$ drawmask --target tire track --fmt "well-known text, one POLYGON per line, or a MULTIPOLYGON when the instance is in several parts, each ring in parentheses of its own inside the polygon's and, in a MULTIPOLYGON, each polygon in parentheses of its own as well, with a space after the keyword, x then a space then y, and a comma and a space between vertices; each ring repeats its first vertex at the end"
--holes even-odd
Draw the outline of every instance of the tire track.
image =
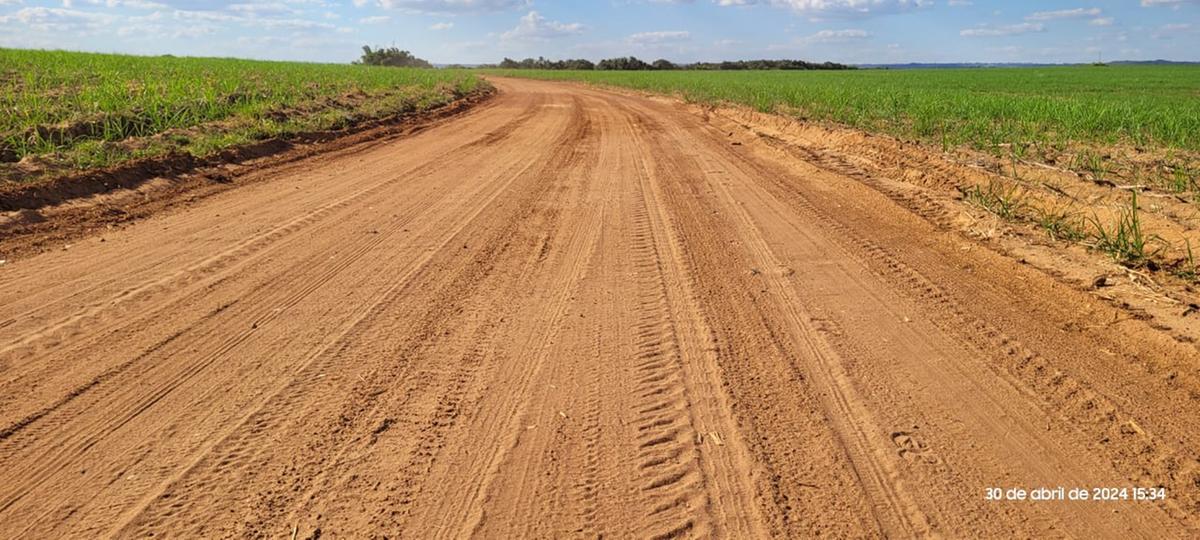
MULTIPOLYGON (((259 330, 265 327, 282 312, 320 288, 331 279, 354 264, 397 232, 402 224, 398 224, 386 234, 373 235, 373 240, 356 245, 354 250, 329 265, 311 281, 303 275, 296 277, 296 288, 277 282, 261 289, 269 295, 272 291, 293 292, 282 299, 263 298, 252 305, 265 307, 251 311, 247 317, 252 322, 241 328, 248 328, 226 339, 209 354, 190 364, 164 386, 147 395, 137 386, 110 384, 112 390, 104 394, 90 395, 88 403, 77 403, 74 409, 79 414, 103 400, 127 403, 116 407, 117 417, 108 419, 101 427, 84 425, 66 436, 78 442, 65 445, 57 442, 58 449, 39 467, 25 471, 31 475, 30 480, 18 481, 14 492, 0 501, 0 515, 35 486, 61 472, 66 460, 87 450, 107 434, 119 429, 203 371, 259 330)), ((20 433, 21 437, 0 441, 0 464, 29 451, 21 443, 37 440, 45 440, 46 433, 61 432, 60 424, 72 416, 61 410, 60 421, 37 424, 38 430, 20 433)), ((510 181, 531 165, 514 162, 515 172, 509 174, 510 181)), ((133 373, 128 376, 148 377, 150 373, 168 370, 160 365, 153 365, 149 373, 133 373)), ((151 484, 156 481, 154 475, 141 475, 139 485, 151 484)), ((488 200, 493 200, 504 190, 496 189, 488 200)), ((434 231, 436 224, 422 224, 422 228, 434 231)), ((450 229, 441 247, 453 236, 454 230, 450 229)), ((136 494, 139 488, 125 488, 125 493, 136 494)), ((482 184, 475 191, 480 192, 488 184, 482 184)), ((206 340, 203 334, 196 339, 206 340)), ((485 202, 477 211, 487 206, 485 202)), ((27 525, 36 525, 36 520, 27 525)), ((426 258, 436 251, 436 247, 426 258)))
MULTIPOLYGON (((683 408, 689 425, 698 477, 702 479, 707 494, 702 510, 706 527, 718 534, 738 537, 767 536, 767 530, 754 499, 755 488, 747 475, 756 471, 736 420, 731 416, 729 400, 724 388, 716 355, 716 334, 707 323, 693 284, 695 278, 685 259, 686 248, 679 237, 672 214, 676 209, 669 202, 668 185, 659 174, 664 165, 654 159, 666 154, 645 150, 654 148, 654 144, 645 138, 657 129, 645 124, 635 110, 617 104, 622 112, 633 146, 644 149, 636 161, 639 199, 632 213, 635 226, 635 250, 652 257, 656 282, 650 286, 649 298, 643 297, 642 313, 661 312, 662 326, 646 322, 636 336, 651 351, 659 349, 672 359, 678 382, 678 400, 662 399, 646 404, 639 412, 651 426, 664 427, 668 419, 663 415, 674 406, 683 408)), ((704 534, 696 521, 663 532, 669 537, 684 534, 704 534)), ((682 456, 671 450, 642 463, 649 467, 658 467, 682 456)), ((662 363, 640 358, 638 369, 657 372, 666 367, 662 363)), ((669 380, 671 375, 647 373, 644 381, 669 380)), ((677 503, 684 498, 676 497, 672 502, 677 503)))
MULTIPOLYGON (((361 317, 354 333, 343 338, 331 352, 318 354, 322 364, 306 370, 314 373, 307 379, 298 379, 305 385, 274 394, 282 403, 265 402, 255 414, 260 418, 249 425, 260 427, 226 443, 234 447, 220 463, 244 454, 246 448, 263 448, 263 441, 281 421, 302 404, 317 411, 329 409, 336 399, 345 397, 334 388, 326 386, 326 393, 310 392, 306 387, 320 382, 319 374, 337 371, 334 366, 348 362, 351 349, 366 339, 373 322, 396 310, 403 300, 401 296, 417 280, 436 279, 430 275, 424 275, 430 261, 447 247, 469 238, 464 231, 482 221, 497 221, 480 217, 486 212, 496 212, 492 205, 525 176, 533 163, 517 162, 490 183, 480 183, 477 192, 487 195, 473 211, 461 217, 458 225, 448 230, 442 244, 426 251, 424 258, 405 275, 401 276, 368 315, 361 317)), ((405 420, 391 417, 377 419, 378 405, 363 407, 388 391, 387 381, 413 380, 419 385, 403 395, 410 400, 425 391, 437 391, 438 401, 433 419, 422 418, 410 424, 427 424, 416 446, 418 457, 432 454, 437 444, 435 432, 451 425, 446 419, 456 417, 467 385, 473 381, 485 354, 493 327, 485 325, 472 339, 458 342, 463 345, 473 343, 461 360, 447 367, 442 363, 418 365, 416 375, 407 375, 412 364, 407 362, 370 373, 373 385, 340 416, 342 424, 348 424, 349 419, 375 419, 380 421, 368 427, 378 434, 405 420)), ((487 275, 496 264, 496 260, 510 248, 511 236, 522 220, 510 220, 507 227, 493 233, 481 243, 485 248, 474 255, 473 263, 462 268, 457 278, 441 284, 442 298, 429 302, 440 307, 435 312, 439 317, 460 316, 450 307, 463 303, 464 294, 481 285, 479 278, 487 275)), ((353 436, 361 434, 346 425, 333 438, 320 441, 324 452, 311 454, 324 462, 337 460, 350 449, 353 436), (330 448, 339 449, 329 456, 330 448)), ((401 357, 420 357, 419 349, 435 341, 446 323, 436 318, 425 323, 417 338, 395 354, 401 357)), ((189 474, 212 462, 200 459, 180 477, 190 478, 191 486, 173 490, 178 493, 194 493, 212 482, 207 476, 189 474)), ((538 191, 518 190, 523 193, 517 212, 522 214, 538 200, 538 191)), ((228 472, 218 467, 211 474, 224 477, 228 472)), ((162 524, 164 519, 147 518, 149 524, 162 524)), ((553 146, 561 147, 567 139, 561 138, 553 146)), ((300 478, 299 482, 312 485, 313 480, 300 478)), ((402 494, 398 499, 402 504, 405 500, 402 494)), ((253 469, 250 463, 243 470, 253 469)))
MULTIPOLYGON (((563 223, 556 242, 558 256, 543 262, 547 273, 537 278, 547 293, 534 307, 537 311, 526 315, 524 323, 511 329, 501 350, 511 355, 504 360, 508 370, 503 376, 506 393, 481 395, 477 407, 481 414, 473 416, 446 444, 448 449, 458 446, 453 441, 486 442, 482 453, 443 452, 432 470, 436 474, 443 474, 451 468, 478 481, 464 486, 425 485, 419 496, 423 501, 438 501, 437 506, 416 509, 406 524, 419 530, 437 531, 438 536, 462 537, 477 533, 484 524, 484 509, 497 476, 520 439, 521 427, 529 414, 531 386, 539 379, 550 354, 551 346, 560 336, 566 312, 596 254, 605 207, 578 207, 570 222, 563 223)), ((586 192, 596 167, 595 148, 599 134, 587 105, 578 98, 572 98, 569 107, 572 118, 569 138, 574 144, 548 156, 544 169, 534 176, 536 185, 549 189, 562 189, 586 192), (578 187, 554 186, 558 178, 583 180, 578 187)))
MULTIPOLYGON (((160 281, 156 285, 169 282, 179 276, 188 276, 188 281, 200 281, 199 276, 208 273, 201 269, 234 271, 244 269, 246 261, 230 269, 227 263, 237 258, 248 257, 259 250, 253 247, 261 243, 270 243, 298 232, 302 227, 328 215, 334 209, 345 208, 369 195, 374 194, 405 177, 398 177, 382 184, 370 187, 340 201, 322 207, 270 232, 160 281)), ((395 240, 395 235, 407 226, 415 223, 419 225, 419 213, 407 219, 392 222, 386 234, 375 234, 370 241, 358 244, 348 255, 341 255, 333 265, 321 265, 329 269, 309 285, 300 285, 300 292, 284 297, 281 308, 257 311, 251 318, 253 330, 261 323, 265 324, 287 308, 298 302, 342 271, 354 265, 362 256, 381 245, 395 240)), ((39 419, 134 365, 125 363, 81 387, 70 392, 66 399, 0 430, 0 443, 39 419)), ((409 210, 418 211, 438 205, 449 197, 452 192, 442 191, 440 195, 435 195, 432 201, 421 201, 410 206, 409 210)), ((123 323, 124 327, 138 325, 159 316, 174 304, 170 302, 144 317, 123 323)), ((281 286, 279 282, 262 282, 252 293, 272 294, 272 289, 281 286)), ((441 163, 430 163, 421 167, 417 179, 422 178, 442 167, 441 163)), ((152 291, 141 288, 137 294, 166 293, 166 290, 152 291)), ((210 287, 213 283, 200 283, 194 288, 200 290, 210 287)), ((255 303, 266 304, 273 302, 273 298, 263 298, 255 303)), ((0 445, 0 464, 6 452, 0 445)), ((224 279, 218 276, 210 280, 215 282, 224 279)), ((300 283, 307 277, 298 277, 296 283, 300 283)), ((250 333, 242 332, 239 339, 250 333)), ((137 358, 149 356, 144 353, 137 358)))
MULTIPOLYGON (((776 317, 784 318, 779 330, 791 334, 787 346, 797 348, 785 356, 802 358, 808 366, 803 372, 817 384, 821 400, 836 434, 836 441, 854 468, 858 483, 874 503, 869 508, 880 533, 886 535, 912 536, 931 533, 929 521, 908 490, 899 481, 897 465, 890 457, 893 443, 882 436, 883 431, 840 366, 842 361, 814 327, 810 316, 802 311, 800 299, 786 295, 776 306, 776 317)), ((660 149, 655 155, 666 156, 655 175, 662 178, 703 178, 711 171, 723 171, 723 166, 706 162, 699 150, 689 159, 666 151, 674 134, 668 128, 639 110, 630 108, 639 128, 646 133, 651 146, 660 149)), ((737 228, 739 241, 754 259, 764 261, 764 268, 786 268, 773 254, 742 209, 734 207, 731 219, 740 224, 737 228)), ((699 186, 668 183, 668 207, 679 208, 677 212, 712 213, 705 209, 687 209, 691 204, 681 201, 698 199, 701 195, 699 186)), ((776 284, 771 290, 791 291, 791 287, 781 286, 785 276, 772 271, 766 276, 776 284)), ((716 197, 731 200, 723 182, 708 182, 717 192, 716 197)))
POLYGON ((650 538, 663 539, 687 536, 705 536, 710 527, 709 501, 696 445, 703 443, 703 435, 698 432, 689 413, 692 405, 684 385, 679 346, 663 277, 662 253, 657 248, 644 193, 640 205, 632 211, 633 231, 632 264, 636 279, 636 310, 638 321, 634 329, 636 350, 633 367, 635 372, 633 424, 637 432, 637 455, 641 495, 648 513, 645 517, 650 525, 643 533, 650 538))
MULTIPOLYGON (((41 468, 31 471, 34 478, 27 483, 18 480, 14 495, 0 500, 0 514, 4 512, 46 477, 63 469, 67 460, 82 454, 101 439, 124 426, 168 395, 190 381, 247 340, 260 328, 268 325, 283 312, 296 305, 384 242, 388 235, 377 235, 373 241, 361 244, 314 278, 297 279, 296 288, 277 283, 268 290, 294 291, 281 300, 265 299, 254 303, 264 307, 248 315, 253 323, 210 349, 210 353, 184 367, 162 386, 147 394, 141 388, 125 386, 136 390, 110 395, 103 394, 92 396, 90 402, 80 404, 75 414, 65 410, 60 416, 64 421, 102 401, 124 403, 115 407, 117 415, 108 419, 100 426, 86 425, 64 438, 78 442, 65 444, 56 442, 57 452, 43 455, 41 468)), ((30 433, 24 433, 13 445, 0 443, 0 466, 4 466, 9 459, 28 449, 14 447, 24 441, 43 440, 49 431, 61 431, 61 424, 51 422, 30 433)), ((139 489, 125 491, 132 496, 137 496, 139 489)), ((123 385, 113 384, 114 390, 120 390, 123 385)), ((352 336, 355 321, 347 333, 352 336)), ((151 477, 147 482, 156 481, 151 477)))
MULTIPOLYGON (((854 465, 861 484, 875 503, 872 512, 884 536, 925 536, 933 533, 930 519, 918 504, 911 487, 900 481, 901 476, 897 462, 891 457, 894 453, 894 443, 882 435, 889 432, 867 407, 864 398, 842 366, 846 362, 822 336, 814 316, 804 310, 806 302, 796 295, 783 272, 767 272, 762 275, 782 297, 779 306, 800 348, 799 355, 807 361, 808 373, 823 390, 823 400, 838 434, 840 444, 854 465)), ((740 223, 740 237, 756 261, 762 261, 765 268, 787 268, 786 264, 777 258, 759 231, 757 225, 743 208, 731 204, 732 219, 740 223)), ((710 162, 700 153, 696 158, 700 170, 726 170, 721 164, 710 162)), ((720 197, 728 201, 736 200, 727 186, 716 183, 720 197)))
MULTIPOLYGON (((501 276, 504 280, 493 287, 518 288, 539 262, 538 229, 553 228, 557 213, 546 201, 554 186, 536 181, 544 176, 528 169, 537 166, 553 170, 559 159, 551 159, 548 164, 522 163, 523 169, 496 192, 515 196, 477 205, 486 215, 468 219, 476 233, 487 231, 482 238, 464 232, 446 245, 469 241, 480 245, 468 265, 437 264, 455 269, 449 276, 423 269, 391 307, 381 308, 372 321, 410 304, 436 306, 432 319, 422 323, 415 336, 410 330, 375 328, 346 341, 344 351, 334 354, 338 360, 321 372, 354 371, 352 359, 362 357, 361 343, 379 343, 379 336, 407 336, 397 350, 384 352, 384 357, 402 357, 406 361, 357 375, 368 393, 349 400, 326 384, 332 403, 314 402, 323 394, 305 387, 289 389, 283 396, 305 396, 294 402, 268 402, 260 410, 276 414, 262 429, 223 445, 183 476, 183 483, 163 490, 196 499, 195 493, 220 482, 225 475, 248 476, 253 471, 229 471, 212 465, 246 457, 242 448, 258 448, 280 431, 302 427, 283 423, 295 417, 294 410, 309 410, 322 422, 333 422, 330 435, 316 441, 282 474, 285 488, 256 493, 236 491, 231 495, 234 500, 255 501, 263 508, 259 521, 231 530, 228 534, 268 535, 287 513, 311 526, 335 526, 343 521, 320 524, 309 516, 333 512, 376 529, 392 529, 406 521, 412 504, 420 499, 421 479, 445 444, 446 435, 455 430, 472 395, 478 392, 480 373, 493 369, 494 357, 488 351, 502 325, 487 322, 490 315, 510 309, 482 291, 501 276), (387 456, 380 448, 392 449, 399 459, 385 475, 377 474, 372 456, 387 456), (513 282, 508 274, 492 275, 513 265, 500 262, 515 257, 529 261, 513 282), (426 289, 438 291, 437 296, 420 302, 411 297, 426 289), (330 500, 314 509, 306 502, 323 493, 330 500), (359 505, 368 501, 385 512, 363 512, 359 505), (346 493, 366 494, 358 501, 336 495, 346 493), (463 331, 448 332, 456 320, 462 321, 463 331), (477 305, 472 291, 480 291, 485 304, 477 305), (323 411, 338 409, 343 403, 339 416, 323 411), (397 446, 394 436, 407 433, 397 446)), ((142 534, 164 525, 168 515, 191 516, 213 503, 202 498, 190 502, 181 512, 159 501, 134 522, 142 534)), ((575 129, 571 128, 550 145, 552 156, 572 153, 575 129)), ((429 252, 445 253, 444 246, 429 252)), ((384 338, 384 344, 398 338, 384 338)))
MULTIPOLYGON (((598 524, 600 517, 600 488, 606 481, 602 472, 602 458, 600 453, 602 448, 601 405, 601 375, 598 362, 588 362, 583 377, 586 382, 586 392, 583 398, 583 412, 579 415, 583 425, 579 428, 583 438, 584 452, 582 467, 579 477, 573 485, 573 500, 579 501, 578 522, 582 525, 574 531, 586 537, 604 537, 606 532, 598 524)), ((603 358, 602 351, 606 350, 601 336, 597 333, 593 347, 594 358, 603 358)))
MULTIPOLYGON (((295 234, 308 227, 332 217, 336 211, 344 210, 371 197, 376 196, 402 182, 410 183, 424 179, 440 171, 447 160, 470 149, 477 149, 501 143, 536 116, 542 101, 534 100, 525 106, 523 112, 494 130, 476 138, 465 144, 447 150, 413 169, 356 191, 336 201, 322 205, 271 230, 251 237, 229 249, 210 256, 171 274, 146 283, 124 288, 110 297, 93 301, 69 317, 47 324, 38 332, 21 336, 0 347, 0 354, 12 354, 19 360, 29 361, 29 352, 22 353, 13 351, 42 339, 54 341, 50 348, 70 338, 78 338, 82 328, 87 327, 102 317, 129 325, 129 314, 145 310, 132 306, 108 315, 107 311, 122 307, 128 302, 163 296, 176 290, 195 285, 195 289, 219 280, 220 276, 240 270, 245 262, 263 254, 266 249, 284 238, 294 238, 295 234)), ((60 302, 65 303, 86 293, 103 288, 125 278, 115 277, 62 298, 60 302)), ((37 312, 56 306, 55 301, 45 305, 39 305, 13 317, 13 320, 28 318, 37 312)), ((100 333, 106 330, 102 328, 93 332, 100 333)), ((158 309, 168 309, 169 304, 158 309)))
MULTIPOLYGON (((992 357, 999 351, 1011 358, 1024 346, 994 326, 976 317, 963 317, 965 313, 961 306, 942 303, 947 297, 933 281, 914 274, 912 269, 895 258, 877 243, 866 239, 860 232, 844 225, 824 206, 811 203, 800 188, 801 184, 776 171, 766 169, 730 148, 713 143, 707 151, 696 154, 698 160, 715 159, 723 162, 704 164, 703 170, 735 170, 741 166, 750 171, 744 178, 765 181, 790 195, 778 197, 783 201, 805 205, 794 209, 794 215, 814 215, 820 217, 822 229, 829 223, 830 233, 820 236, 842 244, 847 258, 858 260, 863 266, 877 269, 884 262, 885 270, 874 270, 890 285, 909 289, 920 302, 939 306, 934 312, 937 319, 943 313, 954 314, 955 320, 945 325, 938 323, 944 334, 976 352, 978 358, 992 357)), ((984 373, 974 368, 975 362, 949 362, 945 364, 952 381, 969 381, 980 402, 977 407, 1016 412, 1014 408, 1006 408, 1003 390, 1020 395, 1031 405, 1036 405, 1044 416, 1062 418, 1052 404, 1042 402, 1031 388, 989 363, 983 362, 984 373), (991 381, 987 386, 979 381, 991 381)), ((902 430, 889 430, 889 435, 902 458, 941 465, 941 458, 931 452, 921 435, 902 430)), ((1012 426, 1002 427, 998 425, 995 430, 1011 432, 1004 441, 1022 438, 1033 443, 1031 447, 1044 452, 1064 452, 1062 444, 1039 427, 1012 426)), ((1111 520, 1106 512, 1096 512, 1086 524, 1081 520, 1074 520, 1073 527, 1088 526, 1104 530, 1139 529, 1138 525, 1126 523, 1131 519, 1111 520)), ((1061 528, 1063 523, 1051 515, 1034 515, 1038 529, 1061 528)), ((1065 474, 1034 463, 1024 463, 1025 469, 1037 471, 1045 478, 1065 474)), ((1103 419, 1114 420, 1112 409, 1095 410, 1096 401, 1086 401, 1086 409, 1103 419)), ((1137 431, 1128 427, 1135 424, 1119 425, 1121 433, 1127 440, 1137 431)), ((961 505, 949 504, 939 508, 944 512, 962 512, 961 505)), ((1147 516, 1140 514, 1131 517, 1144 527, 1149 525, 1147 516)), ((1097 418, 1069 419, 1067 423, 1078 426, 1097 418)), ((1087 485, 1081 471, 1075 471, 1074 484, 1087 485)), ((731 205, 732 210, 749 220, 747 210, 731 205)), ((798 226, 797 233, 810 236, 811 226, 798 226)), ((722 182, 712 182, 721 189, 746 189, 742 186, 734 188, 724 187, 722 182)), ((776 273, 766 273, 767 280, 779 280, 776 273)), ((1026 347, 1023 357, 1034 358, 1033 352, 1026 347)), ((976 419, 984 425, 990 425, 986 416, 976 419)), ((851 170, 851 166, 841 164, 839 172, 851 170)), ((875 298, 873 303, 887 305, 883 298, 875 298)), ((1171 509, 1175 505, 1169 501, 1161 504, 1165 508, 1171 509)), ((758 219, 769 220, 760 208, 758 219)), ((1054 370, 1054 377, 1065 378, 1061 371, 1054 370)), ((1167 463, 1179 463, 1176 458, 1166 458, 1167 463)), ((871 288, 864 283, 859 287, 865 291, 871 288)), ((958 497, 970 497, 972 493, 964 492, 958 497)), ((837 336, 843 332, 824 332, 837 336)), ((729 193, 729 201, 738 199, 729 193)), ((1143 446, 1139 448, 1143 454, 1148 450, 1143 446)), ((1112 431, 1105 438, 1118 435, 1112 431)), ((779 287, 787 287, 787 283, 779 283, 779 287)), ((954 414, 949 409, 942 414, 954 414)), ((931 409, 927 413, 939 412, 931 409)))
MULTIPOLYGON (((886 247, 865 237, 812 201, 792 183, 788 183, 760 169, 757 178, 773 179, 773 188, 789 195, 783 198, 803 213, 818 216, 833 233, 828 236, 841 245, 847 257, 855 259, 923 304, 933 306, 931 322, 966 348, 984 357, 1001 361, 983 363, 993 376, 1023 395, 1046 416, 1061 420, 1086 440, 1100 440, 1117 459, 1113 461, 1131 481, 1167 486, 1176 496, 1154 504, 1193 529, 1200 527, 1193 516, 1200 505, 1200 492, 1186 484, 1200 477, 1200 461, 1156 439, 1113 399, 1098 392, 1056 367, 1055 363, 1012 334, 968 311, 944 288, 915 268, 901 260, 886 247)), ((945 208, 922 193, 910 193, 838 156, 789 145, 782 148, 791 155, 822 168, 860 181, 940 228, 950 231, 953 218, 945 208)), ((1056 444, 1040 430, 1032 430, 1026 434, 1048 447, 1056 444)), ((975 374, 959 369, 960 376, 974 378, 975 374)), ((780 148, 780 143, 771 141, 771 147, 780 148)))
MULTIPOLYGON (((299 233, 321 222, 329 223, 336 217, 352 211, 354 205, 375 197, 401 182, 411 183, 425 181, 432 175, 444 169, 443 158, 424 163, 403 175, 398 175, 357 191, 337 201, 323 205, 265 233, 254 236, 227 250, 210 256, 181 270, 150 282, 125 289, 112 298, 96 302, 64 320, 49 325, 48 329, 26 336, 18 343, 0 347, 0 353, 23 365, 35 363, 49 355, 61 357, 96 346, 116 333, 146 327, 148 321, 157 320, 183 302, 193 302, 231 276, 245 271, 249 266, 306 240, 299 233), (58 350, 58 344, 72 342, 72 347, 65 351, 58 350), (48 341, 43 347, 35 348, 33 342, 48 341)), ((64 397, 44 408, 30 413, 0 430, 0 440, 81 395, 131 366, 123 363, 64 393, 64 397)), ((519 116, 467 146, 484 140, 502 141, 535 116, 541 102, 535 99, 519 116)), ((435 184, 428 183, 421 194, 406 202, 404 215, 438 203, 450 192, 437 190, 435 184)), ((10 386, 20 381, 23 373, 16 373, 3 385, 10 386)), ((4 410, 7 400, 0 396, 0 410, 4 410)), ((457 150, 448 150, 441 157, 452 155, 457 150)))

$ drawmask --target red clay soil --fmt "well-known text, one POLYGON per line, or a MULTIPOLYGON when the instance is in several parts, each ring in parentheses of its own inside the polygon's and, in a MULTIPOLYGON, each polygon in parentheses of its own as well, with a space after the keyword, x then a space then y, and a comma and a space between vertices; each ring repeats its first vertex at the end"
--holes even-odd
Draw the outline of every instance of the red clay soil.
POLYGON ((1122 313, 1108 303, 926 219, 869 184, 674 104, 554 83, 499 80, 499 96, 463 115, 401 138, 318 155, 264 172, 213 194, 0 266, 0 534, 7 537, 508 537, 1196 537, 1200 507, 1200 394, 1196 349, 1137 320, 1106 326, 1122 313), (1166 501, 1063 501, 988 501, 988 488, 1159 488, 1166 501))

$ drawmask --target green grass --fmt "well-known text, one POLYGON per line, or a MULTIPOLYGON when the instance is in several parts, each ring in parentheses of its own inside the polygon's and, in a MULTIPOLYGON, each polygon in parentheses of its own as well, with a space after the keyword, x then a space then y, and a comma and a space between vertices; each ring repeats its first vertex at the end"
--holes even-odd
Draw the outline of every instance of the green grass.
POLYGON ((832 121, 862 129, 928 141, 945 147, 961 145, 990 149, 1006 143, 1016 148, 1032 147, 1035 152, 1080 142, 1104 145, 1121 144, 1200 151, 1200 67, 1182 66, 1073 67, 981 69, 715 72, 677 71, 647 72, 590 71, 490 71, 496 74, 544 79, 569 79, 677 95, 694 102, 727 102, 751 106, 762 111, 782 111, 805 118, 832 121))
POLYGON ((1017 219, 1023 217, 1030 207, 1026 199, 1026 195, 1021 188, 1014 185, 1007 185, 992 180, 986 187, 974 186, 964 193, 964 199, 1005 219, 1017 219))
MULTIPOLYGON (((1116 220, 1111 226, 1107 226, 1097 217, 1093 216, 1090 221, 1094 229, 1093 240, 1094 248, 1109 255, 1118 262, 1130 267, 1139 267, 1145 265, 1162 252, 1166 246, 1161 237, 1145 232, 1140 219, 1137 192, 1133 190, 1129 207, 1121 209, 1116 220)), ((1188 246, 1190 258, 1190 242, 1188 246)))
POLYGON ((364 120, 436 107, 479 88, 484 83, 471 72, 203 58, 145 57, 51 51, 0 49, 0 162, 12 162, 34 154, 58 170, 109 165, 127 159, 182 150, 203 156, 232 145, 308 131, 345 127, 364 120))
POLYGON ((1077 213, 1069 206, 1060 206, 1032 207, 1032 221, 1039 227, 1053 240, 1062 240, 1074 242, 1078 242, 1087 238, 1087 234, 1083 226, 1083 222, 1077 213))

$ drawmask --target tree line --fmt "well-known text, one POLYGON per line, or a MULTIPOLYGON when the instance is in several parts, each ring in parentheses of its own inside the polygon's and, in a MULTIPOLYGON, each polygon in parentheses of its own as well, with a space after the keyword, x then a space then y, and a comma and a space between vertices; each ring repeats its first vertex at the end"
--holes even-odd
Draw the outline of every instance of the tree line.
MULTIPOLYGON (((584 59, 549 60, 543 57, 516 60, 506 57, 498 64, 479 67, 511 69, 572 70, 650 71, 683 70, 836 70, 857 69, 853 66, 830 62, 816 63, 799 60, 750 60, 677 64, 665 59, 659 59, 649 63, 633 56, 603 59, 597 63, 584 59)), ((362 57, 354 64, 384 66, 429 68, 434 67, 427 61, 416 57, 408 51, 394 47, 373 49, 364 45, 362 57)))
POLYGON ((799 60, 750 60, 677 64, 665 59, 659 59, 649 63, 632 56, 601 60, 597 63, 582 59, 548 60, 543 57, 518 60, 506 58, 497 65, 481 67, 497 67, 506 69, 577 70, 621 70, 625 71, 662 70, 838 70, 857 69, 853 66, 831 62, 816 63, 799 60))

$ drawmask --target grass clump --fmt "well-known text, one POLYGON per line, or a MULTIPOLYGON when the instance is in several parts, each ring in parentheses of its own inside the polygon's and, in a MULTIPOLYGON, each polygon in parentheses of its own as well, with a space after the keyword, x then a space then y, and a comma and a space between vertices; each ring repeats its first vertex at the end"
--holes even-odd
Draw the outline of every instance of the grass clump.
POLYGON ((1033 223, 1045 232, 1051 239, 1076 242, 1086 238, 1082 220, 1070 205, 1064 206, 1040 206, 1031 202, 1028 192, 1019 186, 991 179, 986 186, 973 186, 963 192, 964 200, 993 214, 1008 221, 1033 223))
POLYGON ((1016 220, 1022 218, 1029 208, 1027 201, 1027 194, 1018 186, 1010 185, 991 179, 986 186, 973 186, 964 192, 964 199, 1006 220, 1016 220))
POLYGON ((1069 206, 1048 206, 1046 207, 1033 207, 1033 221, 1053 240, 1060 240, 1077 242, 1087 238, 1082 221, 1076 212, 1069 206))
POLYGON ((1132 191, 1129 208, 1122 208, 1111 225, 1106 225, 1094 214, 1090 221, 1093 228, 1092 247, 1109 255, 1120 264, 1133 268, 1154 264, 1152 260, 1166 249, 1166 242, 1157 235, 1149 234, 1143 229, 1139 213, 1137 191, 1132 191))
POLYGON ((1176 277, 1192 282, 1196 282, 1200 278, 1200 274, 1197 269, 1195 257, 1190 240, 1185 240, 1185 257, 1174 265, 1172 272, 1176 277))

